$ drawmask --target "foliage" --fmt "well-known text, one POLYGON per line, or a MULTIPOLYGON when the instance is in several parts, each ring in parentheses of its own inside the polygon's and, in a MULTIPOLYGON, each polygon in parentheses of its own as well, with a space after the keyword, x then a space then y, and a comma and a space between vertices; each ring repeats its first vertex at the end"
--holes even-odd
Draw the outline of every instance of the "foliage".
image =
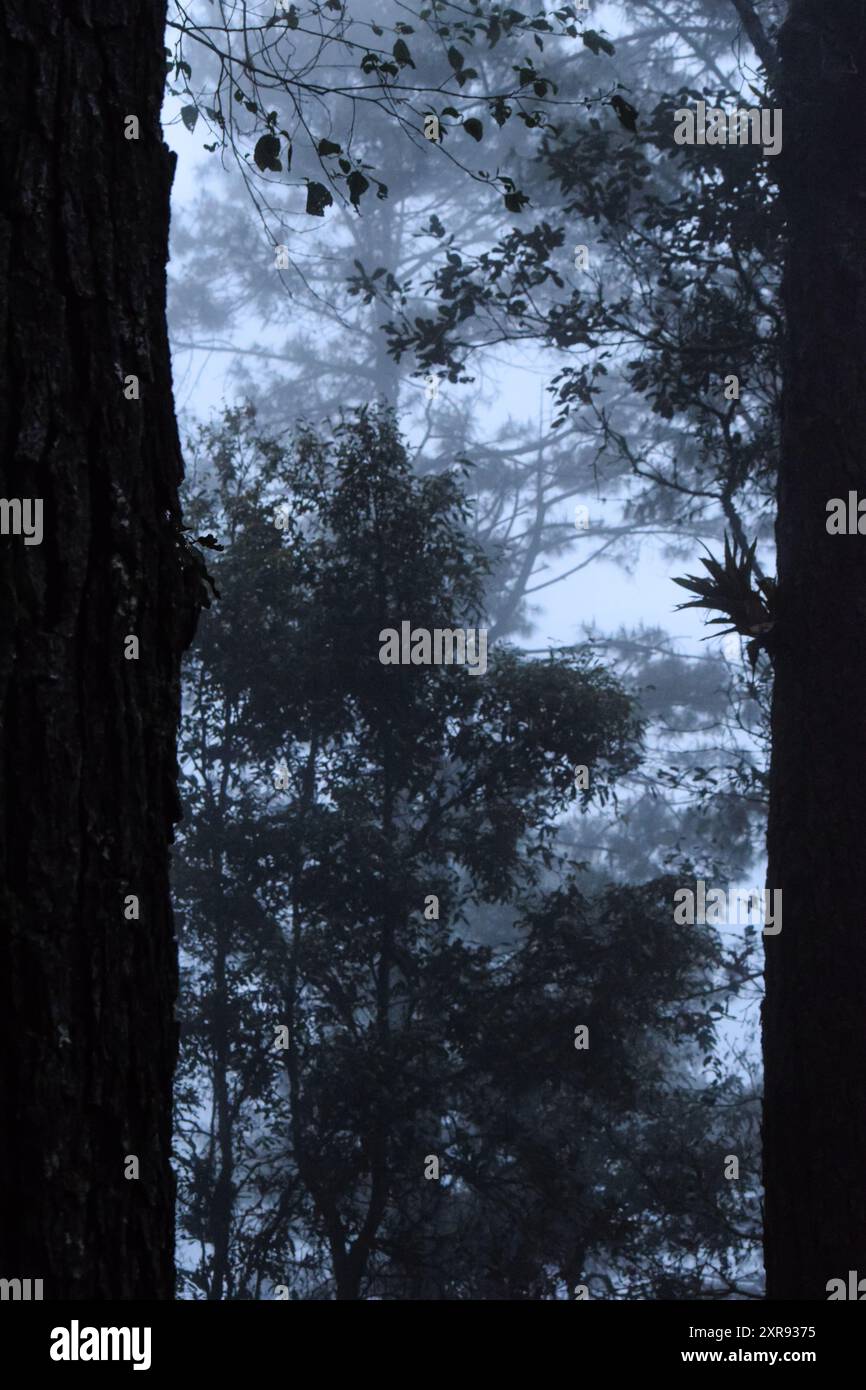
POLYGON ((390 414, 363 410, 327 436, 306 427, 286 446, 258 434, 253 414, 239 409, 202 436, 187 507, 194 526, 219 538, 212 564, 221 602, 205 619, 190 666, 182 743, 189 817, 175 879, 187 976, 178 1154, 188 1247, 184 1288, 205 1297, 260 1297, 282 1283, 297 1297, 559 1298, 590 1276, 620 1291, 696 1286, 731 1259, 729 1221, 750 1214, 754 1185, 741 1197, 722 1180, 718 1154, 735 1131, 748 1148, 748 1106, 721 1122, 712 1105, 694 1105, 701 1067, 716 1067, 718 1095, 727 1088, 715 1055, 717 1021, 744 977, 746 957, 728 958, 714 935, 672 925, 672 879, 587 891, 558 828, 576 799, 575 765, 591 769, 584 805, 608 793, 638 763, 640 726, 631 701, 587 650, 528 660, 512 648, 495 649, 483 676, 457 666, 382 666, 378 633, 409 618, 414 626, 443 627, 482 623, 486 556, 472 539, 458 475, 414 475, 390 414), (696 1208, 682 1202, 692 1172, 715 1182, 696 1208), (688 1170, 672 1148, 671 1134, 688 1135, 688 1170), (575 1025, 590 1027, 589 1051, 575 1049, 575 1025), (439 1180, 423 1176, 431 1156, 440 1162, 439 1180), (280 1026, 289 1045, 273 1048, 280 1026))

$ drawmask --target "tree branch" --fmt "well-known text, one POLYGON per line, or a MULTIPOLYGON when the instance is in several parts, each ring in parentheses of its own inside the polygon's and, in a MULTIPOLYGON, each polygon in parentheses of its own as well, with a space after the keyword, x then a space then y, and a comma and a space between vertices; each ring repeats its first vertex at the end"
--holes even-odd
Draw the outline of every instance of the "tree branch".
POLYGON ((775 78, 778 62, 778 56, 775 44, 771 41, 751 0, 732 0, 733 5, 741 21, 748 38, 771 79, 775 78))

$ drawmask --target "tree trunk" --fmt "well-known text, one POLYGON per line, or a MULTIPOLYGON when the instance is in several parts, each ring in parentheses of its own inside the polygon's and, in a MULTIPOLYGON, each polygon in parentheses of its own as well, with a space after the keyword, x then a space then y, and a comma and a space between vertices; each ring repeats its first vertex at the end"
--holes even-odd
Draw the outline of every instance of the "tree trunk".
MULTIPOLYGON (((231 1291, 233 1276, 231 1261, 231 1235, 234 1206, 234 1155, 232 1109, 229 1092, 231 1015, 229 1004, 227 922, 220 904, 215 933, 214 982, 211 1023, 211 1054, 213 1058, 213 1077, 215 1129, 213 1162, 217 1174, 211 1201, 210 1222, 211 1238, 214 1249, 211 1280, 208 1298, 212 1301, 222 1301, 231 1291)), ((215 870, 216 880, 221 886, 225 884, 222 872, 222 854, 212 855, 217 862, 215 870)))
POLYGON ((179 526, 178 491, 182 468, 174 414, 165 318, 165 279, 172 158, 162 141, 159 119, 164 73, 164 2, 149 0, 0 0, 0 229, 3 341, 0 350, 0 476, 4 498, 43 498, 44 539, 27 547, 21 535, 0 535, 0 747, 4 780, 0 818, 0 1276, 42 1278, 49 1299, 173 1298, 173 1179, 170 1163, 171 1086, 176 1050, 176 955, 168 880, 169 843, 178 814, 175 749, 181 652, 193 634, 195 598, 179 526), (139 377, 140 400, 124 398, 124 377, 139 377), (125 919, 126 895, 140 898, 140 920, 125 919), (139 659, 125 659, 129 634, 140 640, 139 659))
POLYGON ((866 1271, 866 715, 866 536, 827 534, 827 501, 855 491, 866 497, 866 162, 862 116, 866 94, 866 11, 860 0, 793 0, 780 42, 784 145, 779 160, 789 233, 783 292, 787 330, 777 528, 779 587, 775 647, 768 885, 782 890, 783 931, 766 941, 764 1172, 766 1191, 765 1259, 768 1298, 827 1299, 827 1281, 866 1271))

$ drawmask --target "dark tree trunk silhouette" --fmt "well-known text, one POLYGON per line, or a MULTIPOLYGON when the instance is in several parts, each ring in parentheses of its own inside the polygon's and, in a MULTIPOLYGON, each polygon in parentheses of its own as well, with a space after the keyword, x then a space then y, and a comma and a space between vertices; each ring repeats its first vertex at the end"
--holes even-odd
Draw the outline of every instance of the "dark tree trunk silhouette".
MULTIPOLYGON (((228 967, 228 924, 224 914, 217 919, 214 948, 215 995, 212 1012, 210 1040, 214 1062, 214 1113, 213 1162, 216 1175, 210 1213, 210 1236, 214 1249, 209 1300, 220 1301, 230 1294, 233 1273, 231 1263, 231 1236, 234 1207, 234 1185, 233 1110, 229 1088, 232 1017, 229 1004, 228 967)), ((222 874, 222 855, 215 855, 215 879, 222 885, 225 881, 222 874)))
POLYGON ((766 1186, 765 1254, 768 1298, 827 1299, 827 1280, 866 1273, 866 719, 866 536, 827 534, 827 502, 855 491, 866 497, 866 150, 862 135, 866 90, 866 9, 860 0, 794 0, 780 37, 783 153, 778 157, 790 236, 783 291, 787 332, 777 530, 779 582, 770 807, 768 884, 783 893, 782 934, 766 938, 764 1177, 766 1186))
POLYGON ((176 1048, 176 956, 168 879, 169 846, 178 814, 175 743, 181 652, 193 633, 198 579, 179 531, 178 490, 182 467, 174 415, 165 316, 165 271, 173 159, 162 141, 159 118, 164 76, 164 4, 130 0, 0 0, 0 226, 3 342, 0 348, 0 470, 3 498, 43 498, 44 540, 26 547, 22 536, 0 536, 0 750, 2 757, 0 952, 0 1276, 43 1278, 46 1299, 174 1297, 170 1095, 176 1048), (141 399, 125 399, 124 378, 138 376, 141 399), (128 634, 140 641, 139 660, 124 659, 128 634), (140 900, 140 920, 126 920, 125 898, 140 900))

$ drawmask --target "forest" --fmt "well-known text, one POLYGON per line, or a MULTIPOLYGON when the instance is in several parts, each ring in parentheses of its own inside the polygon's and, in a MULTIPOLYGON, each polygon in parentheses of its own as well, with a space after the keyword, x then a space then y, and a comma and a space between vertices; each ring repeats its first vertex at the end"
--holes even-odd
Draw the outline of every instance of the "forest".
POLYGON ((566 1301, 724 1303, 857 1299, 866 1264, 866 960, 861 921, 866 882, 866 729, 859 708, 866 588, 858 493, 866 496, 866 163, 856 119, 866 84, 866 13, 856 0, 520 0, 104 0, 0 0, 3 281, 0 722, 3 756, 0 1096, 0 1276, 43 1278, 50 1300, 277 1301, 566 1301))

